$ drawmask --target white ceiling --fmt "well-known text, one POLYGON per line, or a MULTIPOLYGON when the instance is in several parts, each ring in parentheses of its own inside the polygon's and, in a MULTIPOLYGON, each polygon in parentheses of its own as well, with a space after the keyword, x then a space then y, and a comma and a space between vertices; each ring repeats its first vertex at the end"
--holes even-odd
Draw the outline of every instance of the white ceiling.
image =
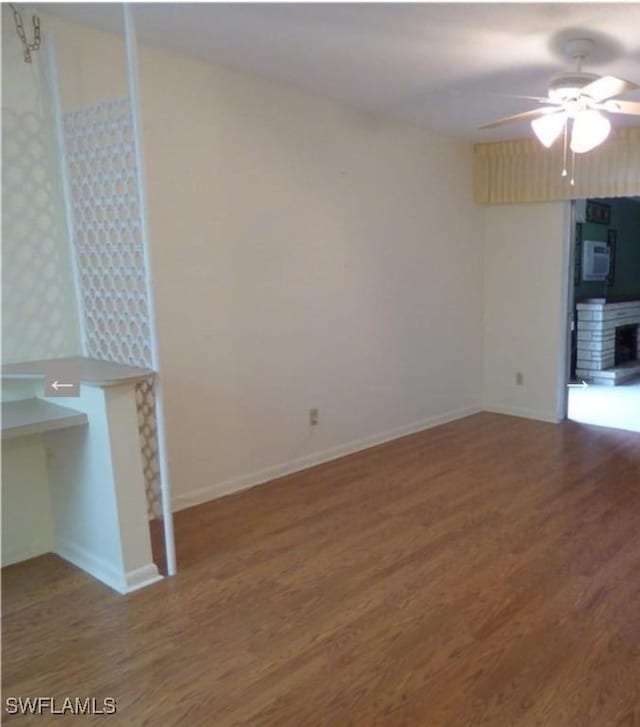
MULTIPOLYGON (((603 75, 610 74, 640 82, 640 3, 561 3, 517 4, 487 3, 357 4, 279 4, 143 3, 134 6, 138 36, 143 42, 207 61, 221 64, 273 79, 319 95, 341 100, 371 111, 409 120, 433 130, 477 141, 531 135, 527 121, 488 131, 478 131, 481 124, 534 107, 536 102, 506 97, 501 94, 545 95, 551 75, 574 67, 563 55, 564 42, 571 37, 592 37, 598 44, 583 69, 603 75)), ((121 5, 71 3, 40 6, 44 11, 83 24, 122 32, 121 5)), ((640 118, 617 116, 614 123, 640 125, 640 118)), ((640 101, 640 91, 624 97, 640 101)))

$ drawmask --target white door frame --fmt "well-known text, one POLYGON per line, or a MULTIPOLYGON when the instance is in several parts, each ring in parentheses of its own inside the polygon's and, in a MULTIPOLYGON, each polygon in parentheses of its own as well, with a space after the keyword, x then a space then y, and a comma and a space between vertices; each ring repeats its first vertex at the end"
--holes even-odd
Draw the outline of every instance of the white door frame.
POLYGON ((571 370, 571 350, 572 328, 576 323, 573 319, 573 314, 575 294, 575 285, 574 280, 576 259, 576 200, 569 200, 567 204, 566 218, 569 226, 564 235, 564 253, 563 258, 566 264, 564 271, 564 281, 565 293, 563 297, 564 327, 563 344, 559 353, 559 369, 558 414, 561 419, 568 419, 568 401, 571 370))

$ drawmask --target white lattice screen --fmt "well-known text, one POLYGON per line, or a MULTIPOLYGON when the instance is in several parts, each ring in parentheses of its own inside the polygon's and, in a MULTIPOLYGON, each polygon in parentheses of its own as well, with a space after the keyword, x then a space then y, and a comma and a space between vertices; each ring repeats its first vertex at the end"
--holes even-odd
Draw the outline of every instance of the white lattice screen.
POLYGON ((64 217, 64 201, 58 180, 58 170, 53 152, 54 144, 49 120, 34 110, 20 111, 4 106, 2 110, 2 235, 3 254, 2 317, 3 362, 12 362, 64 357, 77 353, 79 344, 75 299, 73 293, 69 247, 64 217))
MULTIPOLYGON (((73 215, 73 232, 82 302, 87 356, 148 368, 152 367, 150 328, 145 264, 141 230, 140 205, 131 104, 128 97, 90 106, 63 116, 65 150, 73 215)), ((155 516, 160 514, 158 447, 153 379, 139 383, 136 393, 141 448, 149 513, 155 516)))

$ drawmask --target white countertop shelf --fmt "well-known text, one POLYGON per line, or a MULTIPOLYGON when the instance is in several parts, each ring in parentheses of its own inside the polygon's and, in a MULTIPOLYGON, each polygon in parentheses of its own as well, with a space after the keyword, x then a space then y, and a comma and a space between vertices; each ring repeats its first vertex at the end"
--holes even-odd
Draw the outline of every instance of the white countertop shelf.
POLYGON ((88 421, 87 415, 82 412, 55 404, 36 398, 2 402, 1 408, 2 414, 2 439, 6 440, 71 427, 85 425, 88 421))
POLYGON ((7 380, 42 379, 49 377, 62 377, 69 381, 78 381, 82 384, 99 387, 106 387, 131 382, 137 382, 155 374, 152 370, 113 363, 96 359, 81 357, 72 357, 20 363, 6 364, 2 366, 2 378, 7 380))

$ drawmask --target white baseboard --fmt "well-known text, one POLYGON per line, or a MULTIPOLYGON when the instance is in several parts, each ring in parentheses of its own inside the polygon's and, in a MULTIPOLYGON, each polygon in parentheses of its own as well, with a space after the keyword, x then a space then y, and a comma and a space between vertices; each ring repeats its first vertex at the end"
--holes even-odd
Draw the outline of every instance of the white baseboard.
POLYGON ((257 472, 220 482, 174 497, 172 502, 173 510, 177 511, 252 487, 286 475, 290 474, 402 437, 478 413, 482 409, 476 406, 448 412, 444 414, 415 422, 369 437, 353 441, 280 464, 257 472))
POLYGON ((156 564, 150 563, 140 568, 127 572, 125 576, 127 587, 127 594, 159 581, 163 580, 163 576, 159 573, 156 564))
POLYGON ((108 562, 96 556, 81 546, 67 541, 58 542, 54 552, 71 563, 119 593, 126 594, 162 579, 155 564, 149 564, 129 572, 121 571, 108 562))
POLYGON ((556 415, 545 411, 528 409, 529 408, 492 406, 489 405, 484 407, 484 411, 518 417, 537 420, 552 423, 557 423, 562 420, 556 415))
POLYGON ((97 557, 81 546, 67 541, 59 541, 54 551, 58 555, 120 593, 126 592, 126 584, 124 580, 122 572, 106 561, 97 557))

